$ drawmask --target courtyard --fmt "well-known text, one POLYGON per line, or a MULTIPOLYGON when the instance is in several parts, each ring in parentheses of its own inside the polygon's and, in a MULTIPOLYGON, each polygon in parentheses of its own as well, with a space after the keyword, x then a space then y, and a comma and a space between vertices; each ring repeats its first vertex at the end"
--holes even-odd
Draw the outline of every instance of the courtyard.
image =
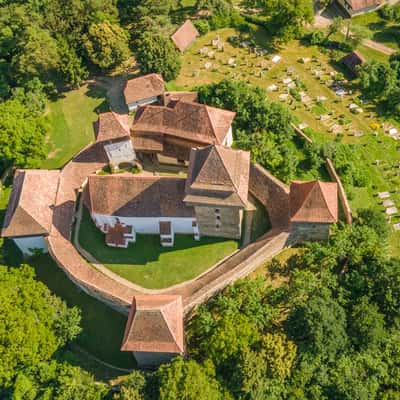
POLYGON ((219 261, 228 256, 238 249, 239 243, 234 240, 227 240, 220 238, 203 237, 200 241, 195 241, 192 235, 176 235, 174 247, 168 248, 160 246, 160 235, 137 235, 137 243, 130 243, 128 248, 113 248, 106 245, 104 235, 94 224, 86 207, 83 214, 79 232, 79 242, 83 249, 90 253, 95 259, 111 271, 132 282, 148 289, 162 289, 194 278, 207 270, 219 261))

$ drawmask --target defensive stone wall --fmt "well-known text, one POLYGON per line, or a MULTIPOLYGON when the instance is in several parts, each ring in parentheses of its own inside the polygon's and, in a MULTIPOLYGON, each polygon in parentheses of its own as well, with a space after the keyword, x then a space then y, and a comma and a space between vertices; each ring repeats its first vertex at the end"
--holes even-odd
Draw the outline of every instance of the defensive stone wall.
POLYGON ((340 178, 337 173, 331 160, 328 157, 326 160, 326 164, 328 172, 332 180, 336 182, 338 186, 338 193, 340 202, 347 224, 351 225, 353 221, 352 213, 349 202, 342 183, 340 178))
POLYGON ((249 187, 250 193, 260 201, 267 210, 272 227, 284 227, 289 225, 289 187, 283 183, 258 164, 254 163, 251 163, 250 168, 250 174, 249 187))

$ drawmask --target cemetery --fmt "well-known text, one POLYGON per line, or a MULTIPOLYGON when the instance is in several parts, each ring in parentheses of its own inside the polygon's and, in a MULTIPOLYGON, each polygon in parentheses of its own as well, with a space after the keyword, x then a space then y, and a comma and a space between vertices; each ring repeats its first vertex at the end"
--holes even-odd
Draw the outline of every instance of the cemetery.
MULTIPOLYGON (((393 121, 380 116, 374 104, 363 100, 357 85, 357 81, 339 61, 345 54, 337 50, 334 59, 327 52, 323 52, 316 46, 305 45, 299 41, 294 40, 279 48, 272 47, 267 35, 258 27, 248 34, 242 34, 229 27, 200 36, 184 56, 181 73, 171 85, 176 88, 186 90, 228 78, 239 80, 264 88, 269 99, 288 108, 295 118, 296 126, 313 141, 320 144, 336 141, 355 145, 364 165, 364 173, 368 175, 369 186, 351 188, 350 201, 353 210, 372 206, 382 211, 391 227, 391 251, 395 254, 400 254, 400 215, 398 211, 400 204, 400 160, 399 151, 400 127, 393 121), (384 204, 378 193, 387 192, 393 205, 384 204)), ((367 60, 375 57, 374 52, 361 46, 358 50, 367 60)), ((382 59, 382 54, 377 53, 376 58, 382 59)))

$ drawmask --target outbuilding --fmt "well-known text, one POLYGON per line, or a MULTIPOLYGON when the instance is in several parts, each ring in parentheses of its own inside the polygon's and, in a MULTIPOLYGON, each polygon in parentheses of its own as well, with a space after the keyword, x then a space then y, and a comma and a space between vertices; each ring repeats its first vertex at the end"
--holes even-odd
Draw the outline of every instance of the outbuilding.
POLYGON ((183 313, 182 300, 181 296, 171 295, 139 295, 134 297, 130 311, 121 348, 122 351, 131 351, 140 367, 154 367, 164 363, 169 362, 173 358, 184 353, 183 313))
POLYGON ((4 222, 1 236, 12 239, 24 255, 28 256, 32 255, 37 251, 48 252, 46 238, 49 235, 52 224, 52 219, 59 180, 59 170, 17 170, 14 177, 13 187, 4 222))
POLYGON ((141 76, 127 81, 124 90, 125 101, 128 108, 129 112, 135 112, 137 107, 159 102, 164 94, 165 90, 165 82, 160 74, 153 73, 147 75, 141 76))

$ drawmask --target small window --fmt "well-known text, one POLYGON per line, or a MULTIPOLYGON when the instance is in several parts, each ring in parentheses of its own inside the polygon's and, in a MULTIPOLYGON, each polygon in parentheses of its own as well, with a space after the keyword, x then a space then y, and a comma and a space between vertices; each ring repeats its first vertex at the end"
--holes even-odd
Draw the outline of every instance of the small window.
POLYGON ((221 225, 220 222, 217 222, 216 225, 216 229, 220 229, 221 225))
POLYGON ((221 217, 219 215, 218 214, 216 217, 216 218, 219 222, 221 217))
POLYGON ((218 209, 215 209, 215 213, 218 213, 216 214, 220 213, 220 209, 216 208, 218 209))
POLYGON ((196 221, 192 221, 192 227, 196 227, 197 226, 197 222, 196 221))

